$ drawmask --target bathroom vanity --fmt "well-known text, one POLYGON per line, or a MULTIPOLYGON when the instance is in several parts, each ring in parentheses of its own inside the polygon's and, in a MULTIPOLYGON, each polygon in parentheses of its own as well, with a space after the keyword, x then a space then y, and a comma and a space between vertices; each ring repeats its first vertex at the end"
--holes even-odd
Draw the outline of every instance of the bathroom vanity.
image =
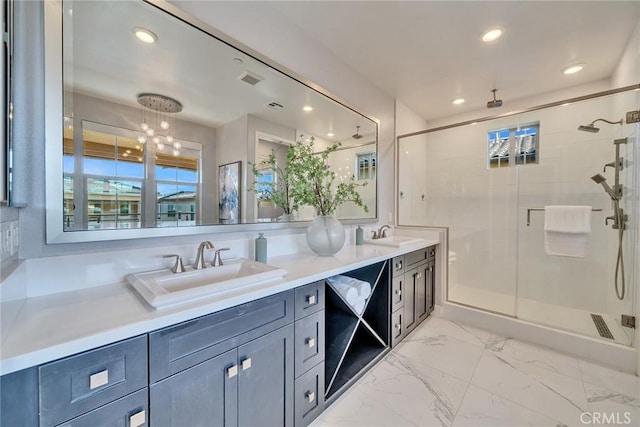
POLYGON ((339 396, 432 311, 433 305, 436 241, 424 240, 401 249, 370 246, 347 246, 338 256, 325 258, 302 254, 271 258, 270 263, 287 270, 287 276, 260 290, 218 301, 205 300, 166 310, 153 310, 126 284, 117 290, 89 289, 80 296, 69 295, 66 307, 59 296, 49 297, 49 318, 60 327, 73 316, 75 298, 103 297, 102 306, 112 320, 91 331, 81 327, 44 346, 29 340, 36 338, 29 322, 16 321, 3 349, 4 374, 1 378, 1 425, 80 426, 114 425, 139 426, 190 426, 205 425, 280 426, 307 425, 321 413, 326 405, 339 396), (325 278, 339 274, 371 283, 371 292, 361 313, 357 312, 325 278), (97 339, 105 340, 102 345, 75 351, 78 345, 89 346, 97 339), (104 291, 114 292, 105 299, 104 291))

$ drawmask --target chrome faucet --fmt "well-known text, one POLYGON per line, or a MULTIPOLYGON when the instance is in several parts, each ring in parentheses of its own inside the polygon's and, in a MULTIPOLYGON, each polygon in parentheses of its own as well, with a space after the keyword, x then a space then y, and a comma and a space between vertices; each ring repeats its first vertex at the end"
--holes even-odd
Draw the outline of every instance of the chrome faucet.
POLYGON ((391 229, 392 228, 388 225, 383 225, 376 231, 372 231, 373 235, 372 239, 376 240, 377 239, 387 238, 386 231, 387 229, 391 229))
POLYGON ((230 250, 230 248, 220 248, 222 249, 217 249, 215 252, 213 261, 212 261, 211 265, 215 267, 224 265, 223 261, 220 255, 220 252, 230 250))
POLYGON ((204 259, 204 251, 207 249, 212 249, 214 248, 213 244, 209 241, 204 241, 199 245, 194 265, 193 263, 193 268, 197 270, 202 269, 208 267, 204 259))

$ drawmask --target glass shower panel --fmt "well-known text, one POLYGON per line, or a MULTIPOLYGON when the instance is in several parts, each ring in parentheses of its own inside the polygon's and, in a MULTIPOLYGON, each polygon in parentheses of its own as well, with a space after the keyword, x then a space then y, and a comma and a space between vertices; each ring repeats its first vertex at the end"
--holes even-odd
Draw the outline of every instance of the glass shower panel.
MULTIPOLYGON (((578 126, 588 124, 598 118, 617 121, 625 111, 637 109, 637 101, 629 102, 622 99, 637 98, 636 91, 618 94, 522 114, 517 118, 523 123, 539 121, 539 135, 538 164, 517 165, 519 204, 518 237, 517 318, 593 337, 601 337, 593 317, 600 317, 618 343, 629 344, 631 334, 620 326, 620 313, 631 312, 631 291, 623 302, 616 299, 613 285, 619 232, 605 225, 605 217, 613 215, 613 204, 610 196, 590 178, 598 173, 604 175, 612 187, 614 183, 614 167, 603 172, 604 165, 614 161, 615 153, 614 141, 628 134, 633 139, 631 128, 637 129, 637 125, 611 125, 601 122, 595 124, 601 128, 598 133, 580 132, 578 126), (571 205, 592 206, 591 231, 588 238, 586 255, 582 258, 550 255, 545 252, 544 207, 549 205, 571 205)), ((628 207, 628 213, 635 218, 637 208, 630 203, 636 193, 632 175, 636 167, 629 160, 635 157, 635 142, 624 146, 627 167, 620 176, 626 191, 621 204, 628 207)), ((631 279, 634 245, 627 229, 626 276, 631 279)))
POLYGON ((517 201, 515 168, 491 168, 488 158, 488 134, 491 128, 504 125, 495 120, 490 126, 486 124, 471 125, 403 138, 399 139, 398 195, 399 221, 400 225, 421 225, 449 227, 449 282, 447 300, 468 305, 511 316, 515 316, 515 298, 517 242, 517 201))

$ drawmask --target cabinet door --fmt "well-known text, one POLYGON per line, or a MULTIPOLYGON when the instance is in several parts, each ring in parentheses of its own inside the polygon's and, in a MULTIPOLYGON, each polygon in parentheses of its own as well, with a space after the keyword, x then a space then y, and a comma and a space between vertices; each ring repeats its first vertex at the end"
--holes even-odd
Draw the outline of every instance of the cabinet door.
POLYGON ((165 379, 151 386, 150 399, 151 425, 155 427, 164 426, 187 426, 191 427, 210 426, 237 426, 237 394, 239 368, 237 364, 237 351, 234 349, 225 353, 165 379))
POLYGON ((148 399, 146 388, 103 406, 71 420, 58 427, 93 427, 97 426, 104 427, 148 427, 147 411, 148 399))
POLYGON ((417 281, 418 269, 414 268, 405 272, 404 279, 405 288, 404 297, 404 335, 412 330, 416 325, 416 305, 417 281))
POLYGON ((415 294, 416 304, 415 308, 416 312, 416 323, 418 324, 427 317, 428 313, 429 304, 428 298, 431 293, 428 289, 430 280, 428 278, 430 274, 428 263, 423 263, 418 266, 415 278, 415 282, 416 296, 415 294))
POLYGON ((293 426, 294 406, 294 325, 289 325, 238 347, 239 372, 238 377, 238 425, 250 427, 272 427, 293 426))

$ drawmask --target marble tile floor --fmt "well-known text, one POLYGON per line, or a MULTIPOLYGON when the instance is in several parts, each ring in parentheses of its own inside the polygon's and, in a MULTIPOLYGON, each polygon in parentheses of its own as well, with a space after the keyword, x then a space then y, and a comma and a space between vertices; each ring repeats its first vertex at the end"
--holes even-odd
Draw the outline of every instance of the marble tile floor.
POLYGON ((549 349, 507 338, 434 316, 424 322, 312 423, 312 427, 360 427, 473 426, 529 426, 640 425, 640 377, 593 364, 549 349))

